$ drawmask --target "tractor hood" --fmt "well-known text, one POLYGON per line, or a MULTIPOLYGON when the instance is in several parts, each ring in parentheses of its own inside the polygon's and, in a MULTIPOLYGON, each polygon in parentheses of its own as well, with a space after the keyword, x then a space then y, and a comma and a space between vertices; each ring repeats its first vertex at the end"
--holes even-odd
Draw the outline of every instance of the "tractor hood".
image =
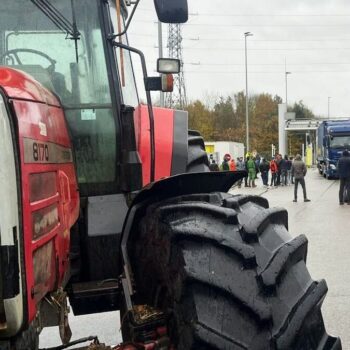
MULTIPOLYGON (((55 95, 48 90, 30 75, 19 70, 18 70, 4 66, 0 67, 0 86, 4 91, 7 96, 14 99, 22 99, 35 101, 44 103, 50 105, 56 106, 60 106, 59 100, 55 96, 55 95)), ((43 68, 32 66, 27 68, 34 74, 39 74, 44 75, 48 74, 43 68)))

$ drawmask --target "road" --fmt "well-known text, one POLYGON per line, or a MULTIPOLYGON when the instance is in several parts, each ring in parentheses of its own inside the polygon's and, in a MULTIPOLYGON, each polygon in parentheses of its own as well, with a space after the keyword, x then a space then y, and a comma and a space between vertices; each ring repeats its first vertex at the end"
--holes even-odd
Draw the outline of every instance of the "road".
MULTIPOLYGON (((306 182, 308 196, 312 201, 306 204, 301 200, 297 203, 293 203, 293 186, 273 188, 267 190, 262 187, 258 179, 258 188, 234 188, 231 193, 256 194, 261 195, 269 200, 271 207, 283 207, 287 209, 289 214, 289 229, 293 237, 303 233, 307 236, 309 241, 308 252, 308 269, 315 280, 325 278, 328 284, 329 290, 322 308, 326 326, 329 333, 341 337, 343 349, 350 349, 350 297, 350 231, 349 227, 350 219, 350 206, 346 205, 342 206, 338 205, 338 181, 326 180, 318 174, 317 170, 310 170, 307 175, 306 182)), ((101 341, 111 344, 117 344, 121 339, 119 330, 120 326, 118 312, 78 317, 71 317, 71 324, 74 339, 91 335, 98 335, 101 341)), ((41 335, 40 346, 47 347, 59 344, 58 329, 45 329, 41 335)), ((300 187, 299 192, 299 198, 303 198, 300 187)))

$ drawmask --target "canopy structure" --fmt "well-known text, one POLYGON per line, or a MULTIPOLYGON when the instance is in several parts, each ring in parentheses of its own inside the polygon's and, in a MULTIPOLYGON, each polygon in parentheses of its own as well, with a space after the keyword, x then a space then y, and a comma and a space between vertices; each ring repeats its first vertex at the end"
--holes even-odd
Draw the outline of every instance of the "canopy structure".
POLYGON ((319 120, 313 119, 314 120, 302 119, 298 119, 294 120, 286 120, 285 125, 285 131, 306 131, 317 130, 322 121, 323 120, 319 120))

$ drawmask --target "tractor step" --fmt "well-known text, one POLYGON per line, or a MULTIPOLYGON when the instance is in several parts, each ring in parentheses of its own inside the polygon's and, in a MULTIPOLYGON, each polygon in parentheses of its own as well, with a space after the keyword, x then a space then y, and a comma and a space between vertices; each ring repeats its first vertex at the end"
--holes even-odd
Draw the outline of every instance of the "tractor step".
POLYGON ((127 313, 124 322, 129 322, 129 328, 131 333, 132 341, 115 346, 108 346, 99 342, 98 338, 96 336, 92 336, 76 340, 64 345, 52 348, 42 349, 40 350, 61 350, 65 349, 78 350, 175 350, 174 346, 172 345, 167 333, 166 318, 163 312, 147 305, 137 305, 127 313), (73 346, 87 342, 92 341, 90 345, 77 348, 72 348, 73 346))
POLYGON ((118 310, 120 305, 121 297, 121 289, 119 281, 114 279, 112 280, 108 280, 73 283, 70 287, 68 292, 70 304, 75 315, 79 315, 91 313, 97 313, 118 310))

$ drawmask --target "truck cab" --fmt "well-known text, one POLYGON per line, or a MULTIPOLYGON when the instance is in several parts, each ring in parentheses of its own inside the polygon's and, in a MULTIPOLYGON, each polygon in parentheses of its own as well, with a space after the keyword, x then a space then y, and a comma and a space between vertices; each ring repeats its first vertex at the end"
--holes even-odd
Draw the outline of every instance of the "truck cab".
POLYGON ((350 149, 350 121, 346 120, 340 121, 325 121, 319 126, 318 135, 318 144, 319 142, 317 163, 320 173, 326 178, 338 178, 337 164, 339 159, 342 155, 343 150, 350 149))

